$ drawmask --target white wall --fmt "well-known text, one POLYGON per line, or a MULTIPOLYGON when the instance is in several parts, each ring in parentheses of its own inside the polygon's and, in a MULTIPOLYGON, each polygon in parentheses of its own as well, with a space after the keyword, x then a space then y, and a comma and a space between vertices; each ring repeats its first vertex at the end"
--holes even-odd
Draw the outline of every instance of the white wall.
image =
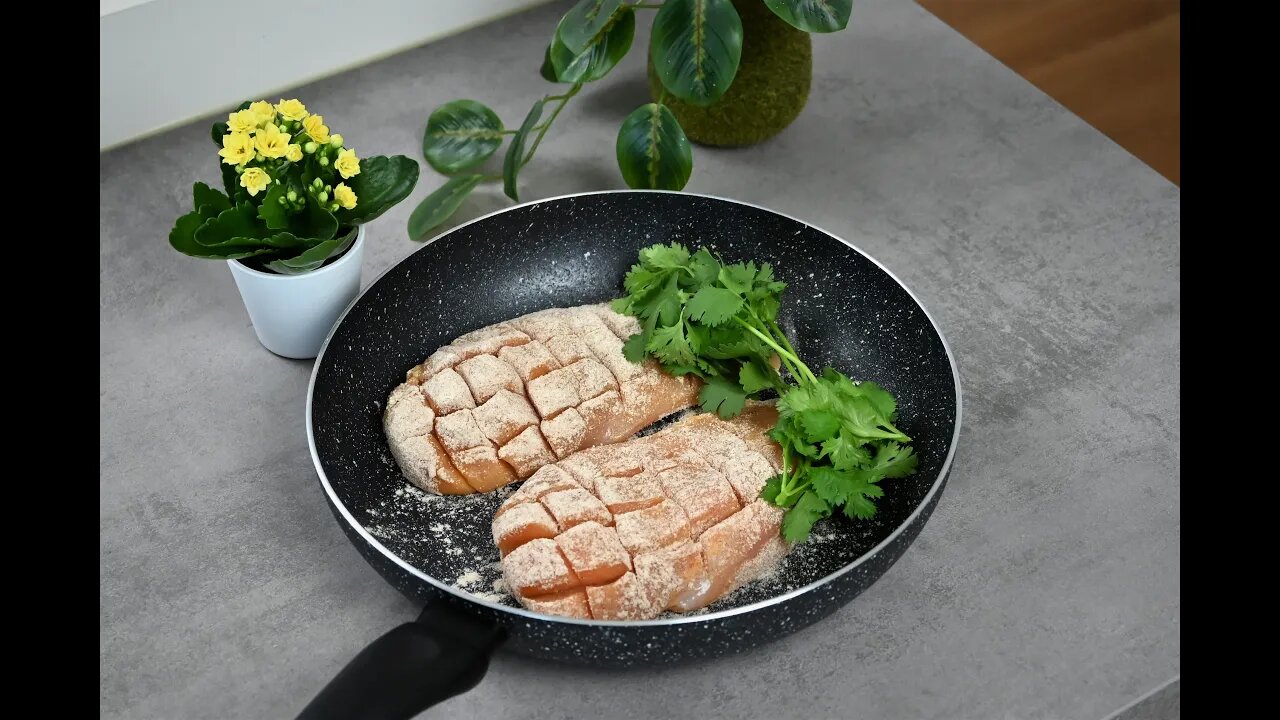
POLYGON ((550 0, 294 0, 287 2, 243 0, 100 0, 100 149, 106 149, 238 104, 243 99, 263 97, 472 27, 550 0))

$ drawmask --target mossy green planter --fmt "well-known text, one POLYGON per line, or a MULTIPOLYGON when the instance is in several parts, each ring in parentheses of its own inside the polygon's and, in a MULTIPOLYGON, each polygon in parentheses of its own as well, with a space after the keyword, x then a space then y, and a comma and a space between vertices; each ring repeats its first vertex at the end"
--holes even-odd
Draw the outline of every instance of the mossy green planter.
MULTIPOLYGON (((731 86, 720 100, 707 107, 700 107, 683 102, 667 93, 663 101, 673 112, 690 140, 704 145, 728 147, 756 144, 772 137, 787 127, 801 112, 807 100, 812 78, 812 48, 809 34, 794 28, 773 14, 762 0, 732 0, 743 24, 743 47, 740 66, 731 86)), ((657 102, 664 90, 654 71, 651 55, 648 64, 648 82, 652 98, 657 102)))

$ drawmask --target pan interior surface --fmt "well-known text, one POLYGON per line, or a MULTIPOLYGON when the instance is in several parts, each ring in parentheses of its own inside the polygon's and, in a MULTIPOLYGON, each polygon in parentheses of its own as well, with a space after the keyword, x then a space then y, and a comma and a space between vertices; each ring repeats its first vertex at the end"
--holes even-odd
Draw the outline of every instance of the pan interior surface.
POLYGON ((382 435, 381 415, 387 395, 413 365, 465 332, 537 310, 606 301, 620 294, 622 278, 644 245, 673 241, 710 248, 728 261, 769 262, 786 285, 780 322, 806 362, 816 370, 828 364, 859 380, 875 380, 898 397, 899 427, 911 437, 920 461, 916 475, 882 482, 885 492, 874 520, 853 522, 841 516, 822 521, 771 576, 744 587, 697 613, 705 616, 775 598, 839 572, 883 542, 913 514, 945 472, 957 424, 958 390, 945 343, 921 306, 886 270, 839 239, 801 222, 755 206, 685 193, 612 192, 570 196, 519 206, 458 227, 400 262, 375 282, 343 317, 317 362, 310 401, 310 427, 315 457, 335 501, 390 556, 449 590, 477 600, 519 607, 500 584, 501 573, 489 526, 495 510, 513 486, 485 495, 438 497, 421 492, 404 481, 382 435))

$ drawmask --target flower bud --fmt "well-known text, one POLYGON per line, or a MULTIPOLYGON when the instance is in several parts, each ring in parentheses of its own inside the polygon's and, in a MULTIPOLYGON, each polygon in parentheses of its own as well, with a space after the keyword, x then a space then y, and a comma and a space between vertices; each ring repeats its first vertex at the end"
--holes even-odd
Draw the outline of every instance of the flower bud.
POLYGON ((243 173, 245 169, 245 165, 238 165, 236 166, 235 167, 235 171, 238 175, 243 173))
POLYGON ((319 146, 314 141, 310 141, 305 144, 303 149, 307 154, 311 154, 315 153, 319 146))
POLYGON ((331 135, 330 140, 330 145, 335 148, 341 148, 343 145, 343 138, 341 134, 335 134, 337 133, 331 135))
POLYGON ((295 191, 291 190, 287 192, 286 198, 290 202, 295 202, 297 199, 297 194, 295 191))
POLYGON ((287 201, 285 197, 279 197, 278 199, 278 203, 283 206, 287 204, 287 201))
POLYGON ((319 161, 320 165, 326 167, 329 165, 329 158, 325 156, 320 156, 319 161))
POLYGON ((321 203, 328 201, 329 196, 327 192, 322 191, 318 193, 317 198, 321 203))
POLYGON ((318 188, 322 187, 324 183, 319 177, 313 179, 312 185, 314 188, 318 188))
POLYGON ((335 212, 338 210, 339 206, 338 202, 334 202, 329 205, 328 210, 331 212, 335 212))

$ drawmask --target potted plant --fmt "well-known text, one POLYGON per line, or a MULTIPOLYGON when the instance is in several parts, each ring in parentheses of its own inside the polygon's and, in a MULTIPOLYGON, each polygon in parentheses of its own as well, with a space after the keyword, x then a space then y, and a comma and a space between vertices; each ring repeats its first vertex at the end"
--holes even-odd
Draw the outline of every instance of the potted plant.
POLYGON ((290 358, 314 358, 338 316, 359 292, 366 225, 409 195, 418 180, 418 162, 404 156, 359 158, 341 135, 330 131, 321 115, 312 114, 296 98, 273 105, 265 101, 244 102, 223 122, 214 123, 211 136, 219 152, 223 191, 197 181, 193 187, 193 211, 178 218, 168 240, 173 248, 189 256, 227 261, 260 342, 271 352, 290 358))
POLYGON ((409 237, 419 239, 450 217, 470 192, 482 183, 502 181, 506 196, 518 201, 518 173, 531 159, 555 118, 584 85, 605 77, 629 50, 634 39, 637 11, 655 10, 649 49, 649 78, 653 102, 640 106, 623 120, 614 148, 623 179, 631 188, 683 189, 692 174, 693 161, 690 140, 710 145, 728 146, 758 143, 781 131, 797 117, 807 100, 812 72, 810 33, 834 32, 846 28, 853 0, 635 0, 580 0, 560 20, 542 61, 541 74, 545 80, 569 86, 562 92, 548 94, 535 102, 517 129, 508 129, 493 110, 471 99, 455 100, 437 108, 428 119, 422 148, 428 164, 450 179, 424 199, 409 217, 409 237), (478 173, 476 168, 500 148, 508 140, 501 174, 478 173))

